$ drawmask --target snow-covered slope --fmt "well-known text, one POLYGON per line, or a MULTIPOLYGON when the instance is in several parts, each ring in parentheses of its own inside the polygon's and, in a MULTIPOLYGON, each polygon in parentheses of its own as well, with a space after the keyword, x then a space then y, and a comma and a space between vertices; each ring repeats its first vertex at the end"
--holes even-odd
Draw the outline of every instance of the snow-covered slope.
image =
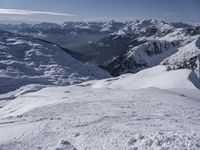
POLYGON ((198 76, 200 75, 200 66, 199 62, 200 56, 200 36, 196 36, 192 38, 186 38, 186 39, 183 43, 182 41, 182 46, 179 47, 177 52, 171 56, 165 59, 161 64, 167 65, 169 69, 178 69, 187 68, 195 71, 198 76))
POLYGON ((188 69, 184 69, 168 71, 166 66, 163 66, 159 65, 157 66, 152 68, 146 69, 135 74, 128 74, 122 75, 116 78, 107 79, 98 81, 93 85, 94 88, 98 88, 107 87, 112 88, 131 89, 137 89, 153 87, 158 88, 164 89, 177 88, 193 89, 200 88, 200 81, 199 79, 194 72, 188 69))
POLYGON ((46 43, 39 40, 28 37, 21 36, 7 32, 1 32, 0 43, 0 93, 8 92, 17 88, 23 85, 30 84, 42 84, 67 85, 84 81, 92 79, 99 79, 109 77, 108 73, 94 66, 88 64, 84 64, 78 61, 71 57, 71 56, 55 45, 46 43))
MULTIPOLYGON (((22 149, 27 150, 63 150, 114 150, 131 149, 136 150, 181 149, 196 150, 200 149, 200 92, 199 67, 200 31, 198 27, 181 29, 175 29, 172 25, 165 22, 154 20, 138 20, 134 22, 121 23, 113 21, 102 23, 67 22, 62 25, 44 23, 33 26, 25 25, 22 32, 33 36, 45 37, 41 39, 0 31, 0 150, 22 149), (89 42, 97 55, 107 57, 107 61, 111 61, 110 70, 116 69, 117 75, 129 72, 136 74, 127 74, 114 78, 103 79, 111 76, 108 73, 94 66, 82 63, 73 58, 57 44, 45 40, 48 36, 51 40, 53 36, 64 41, 69 38, 75 43, 84 36, 86 41, 97 34, 100 36, 89 42), (112 60, 107 55, 116 52, 122 56, 112 60), (89 39, 84 35, 90 35, 89 39)), ((20 32, 18 27, 13 28, 20 32)))
POLYGON ((16 149, 33 150, 37 149, 50 150, 54 149, 57 150, 61 148, 66 149, 80 150, 85 149, 105 150, 138 149, 148 149, 152 150, 163 149, 191 149, 198 150, 200 147, 199 121, 200 93, 192 83, 194 75, 190 70, 182 70, 166 72, 165 67, 162 66, 146 70, 134 75, 126 75, 116 78, 99 81, 90 81, 77 85, 62 87, 47 87, 35 92, 30 90, 26 91, 27 87, 23 87, 23 92, 15 91, 16 98, 10 101, 5 100, 0 102, 0 148, 4 150, 16 149), (177 88, 173 89, 162 90, 157 88, 146 88, 152 85, 156 87, 167 88, 177 88), (188 79, 188 75, 193 77, 188 79), (139 89, 145 87, 146 89, 139 89))

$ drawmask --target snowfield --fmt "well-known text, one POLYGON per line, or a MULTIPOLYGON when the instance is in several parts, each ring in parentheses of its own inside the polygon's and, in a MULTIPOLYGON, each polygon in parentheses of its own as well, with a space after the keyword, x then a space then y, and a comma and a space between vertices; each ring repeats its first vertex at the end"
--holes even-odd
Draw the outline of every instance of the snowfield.
POLYGON ((92 86, 95 88, 105 87, 114 88, 119 87, 117 88, 128 89, 137 89, 153 87, 164 89, 175 88, 180 88, 193 89, 200 88, 200 83, 199 79, 196 74, 192 71, 188 69, 182 69, 178 70, 168 71, 166 66, 158 65, 158 66, 147 69, 146 69, 135 74, 128 74, 122 75, 117 78, 107 79, 98 81, 92 86))
POLYGON ((30 85, 22 87, 15 91, 1 95, 0 112, 0 149, 5 150, 17 149, 30 150, 42 149, 45 150, 84 150, 88 149, 97 150, 112 150, 114 149, 119 150, 126 149, 130 150, 134 149, 192 149, 196 150, 200 149, 200 92, 193 83, 196 79, 195 74, 191 71, 186 69, 168 72, 164 66, 158 66, 153 68, 147 69, 136 74, 129 74, 115 78, 100 80, 94 80, 75 85, 59 87, 60 86, 51 86, 42 88, 38 85, 30 85), (8 101, 9 97, 14 99, 8 101))

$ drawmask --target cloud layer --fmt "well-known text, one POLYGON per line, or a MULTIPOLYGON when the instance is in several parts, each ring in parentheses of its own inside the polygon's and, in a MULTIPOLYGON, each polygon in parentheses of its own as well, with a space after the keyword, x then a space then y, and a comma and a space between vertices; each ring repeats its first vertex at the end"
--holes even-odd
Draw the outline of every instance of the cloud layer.
POLYGON ((5 16, 5 14, 10 15, 41 15, 39 14, 44 15, 49 15, 60 16, 73 17, 77 16, 77 15, 65 13, 51 12, 38 11, 26 10, 10 9, 0 9, 0 14, 4 14, 5 16))
POLYGON ((3 22, 14 22, 18 23, 17 22, 21 23, 22 22, 33 23, 46 22, 63 23, 65 21, 69 20, 73 20, 73 19, 78 17, 78 16, 74 14, 64 13, 55 12, 39 11, 26 10, 12 9, 0 9, 0 21, 3 22))

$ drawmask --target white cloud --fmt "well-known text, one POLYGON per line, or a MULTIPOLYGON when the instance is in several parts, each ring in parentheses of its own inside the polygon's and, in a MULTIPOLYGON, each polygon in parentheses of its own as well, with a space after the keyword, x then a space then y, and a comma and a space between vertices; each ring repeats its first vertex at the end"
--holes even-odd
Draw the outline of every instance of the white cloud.
POLYGON ((0 9, 0 21, 3 22, 34 22, 32 23, 46 22, 63 23, 65 21, 69 20, 73 20, 78 17, 77 15, 65 13, 54 12, 40 11, 25 10, 13 9, 0 9))
POLYGON ((27 10, 11 9, 0 9, 0 14, 4 14, 5 16, 5 14, 10 15, 41 15, 39 14, 43 15, 47 15, 62 16, 69 17, 73 17, 77 16, 77 15, 65 13, 52 12, 38 11, 27 10))

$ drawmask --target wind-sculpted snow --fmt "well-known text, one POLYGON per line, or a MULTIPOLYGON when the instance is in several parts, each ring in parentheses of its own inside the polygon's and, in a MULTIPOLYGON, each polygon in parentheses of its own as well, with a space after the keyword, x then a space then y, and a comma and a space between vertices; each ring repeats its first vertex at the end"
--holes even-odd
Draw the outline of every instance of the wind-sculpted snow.
POLYGON ((12 34, 7 32, 1 32, 0 43, 0 93, 5 93, 20 87, 20 86, 28 84, 63 85, 67 85, 71 84, 78 83, 92 79, 99 79, 109 77, 109 74, 102 70, 97 67, 88 64, 84 64, 76 60, 69 55, 61 49, 55 45, 46 43, 39 40, 34 39, 27 37, 20 36, 16 34, 12 34))

